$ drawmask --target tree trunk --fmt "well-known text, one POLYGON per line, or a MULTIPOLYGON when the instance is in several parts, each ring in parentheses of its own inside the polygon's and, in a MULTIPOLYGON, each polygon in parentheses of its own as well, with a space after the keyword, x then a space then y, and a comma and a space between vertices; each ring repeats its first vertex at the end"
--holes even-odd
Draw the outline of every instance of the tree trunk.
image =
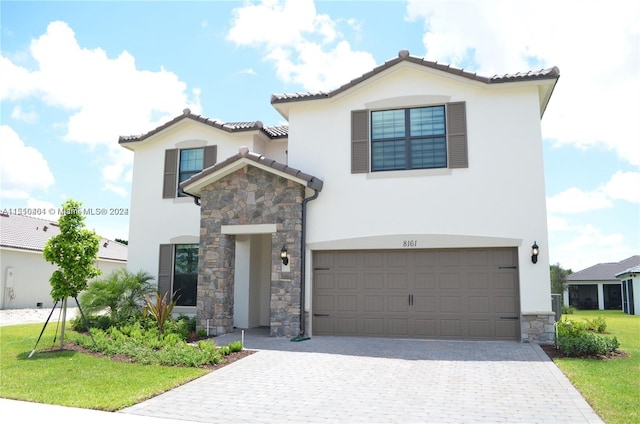
POLYGON ((66 318, 67 304, 67 300, 66 296, 63 300, 62 305, 62 324, 61 329, 60 346, 61 351, 64 347, 64 338, 65 334, 66 318))

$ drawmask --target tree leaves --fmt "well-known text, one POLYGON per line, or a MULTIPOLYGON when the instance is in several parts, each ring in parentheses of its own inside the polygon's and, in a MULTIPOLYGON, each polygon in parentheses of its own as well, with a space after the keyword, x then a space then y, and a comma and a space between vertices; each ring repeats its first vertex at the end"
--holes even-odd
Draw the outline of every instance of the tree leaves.
POLYGON ((51 295, 54 301, 58 301, 70 297, 76 298, 80 292, 86 288, 89 280, 101 274, 101 272, 95 265, 98 255, 100 237, 92 230, 86 229, 84 223, 85 217, 82 213, 82 203, 69 199, 62 206, 63 213, 58 221, 61 232, 47 241, 43 253, 45 260, 59 266, 49 279, 52 286, 51 295))

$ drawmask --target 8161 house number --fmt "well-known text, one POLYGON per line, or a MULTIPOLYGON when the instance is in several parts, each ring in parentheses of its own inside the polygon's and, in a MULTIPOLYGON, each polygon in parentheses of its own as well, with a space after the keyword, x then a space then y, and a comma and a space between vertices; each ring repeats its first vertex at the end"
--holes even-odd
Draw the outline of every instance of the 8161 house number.
POLYGON ((417 240, 404 240, 402 246, 406 248, 407 247, 417 247, 417 240))

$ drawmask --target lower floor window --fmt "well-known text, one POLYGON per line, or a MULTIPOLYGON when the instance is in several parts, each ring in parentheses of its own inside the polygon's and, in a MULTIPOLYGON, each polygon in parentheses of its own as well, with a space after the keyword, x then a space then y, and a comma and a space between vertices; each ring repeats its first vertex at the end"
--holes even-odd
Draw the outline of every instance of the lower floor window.
POLYGON ((176 306, 196 306, 198 255, 198 244, 186 244, 182 245, 175 245, 174 267, 173 274, 173 292, 177 301, 176 306))

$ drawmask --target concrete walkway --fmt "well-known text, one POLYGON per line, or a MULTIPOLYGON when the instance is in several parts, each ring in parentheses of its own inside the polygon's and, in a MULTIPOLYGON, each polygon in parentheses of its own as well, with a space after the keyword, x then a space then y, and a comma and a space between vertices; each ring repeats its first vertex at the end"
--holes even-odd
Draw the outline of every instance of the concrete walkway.
MULTIPOLYGON (((263 329, 244 332, 244 346, 257 353, 168 392, 116 413, 103 412, 36 404, 0 399, 0 407, 5 417, 42 418, 53 423, 72 422, 162 424, 193 422, 220 423, 597 423, 603 422, 538 345, 510 342, 484 342, 375 339, 340 337, 315 337, 307 341, 292 342, 287 339, 268 337, 263 329)), ((243 338, 242 332, 213 339, 221 346, 243 338)))

